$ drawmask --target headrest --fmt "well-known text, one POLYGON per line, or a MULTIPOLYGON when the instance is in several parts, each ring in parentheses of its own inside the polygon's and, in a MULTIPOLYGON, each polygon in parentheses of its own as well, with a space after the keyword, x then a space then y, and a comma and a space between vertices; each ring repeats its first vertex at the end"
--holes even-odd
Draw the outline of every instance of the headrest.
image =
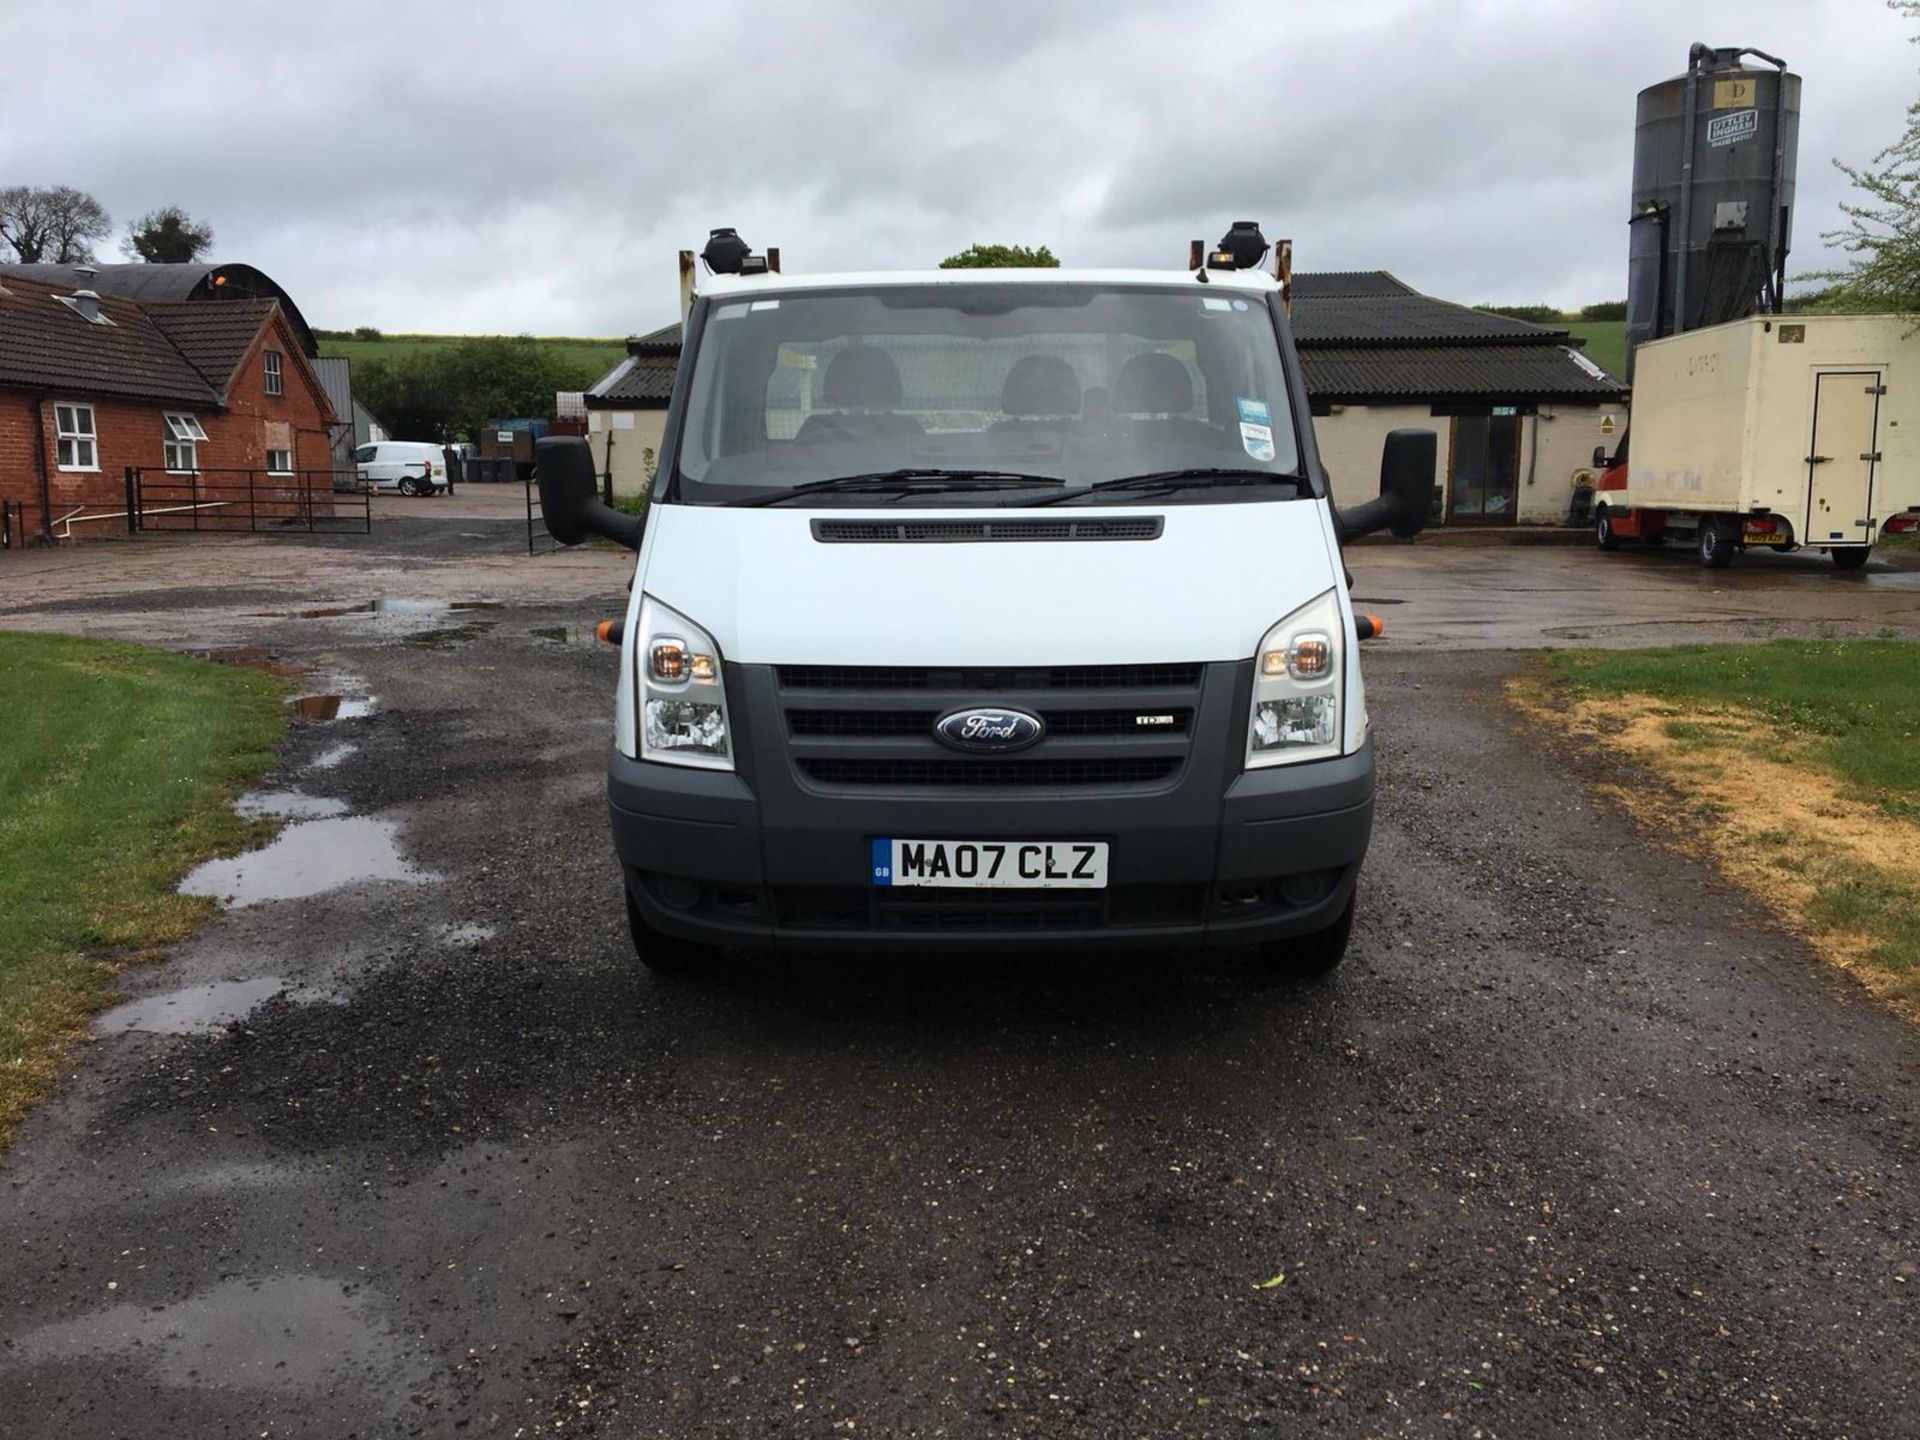
POLYGON ((1001 410, 1009 416, 1030 417, 1079 416, 1081 409, 1081 390, 1077 375, 1070 364, 1062 358, 1045 353, 1023 356, 1011 367, 1003 384, 1001 410))
POLYGON ((901 375, 893 359, 884 351, 872 346, 854 345, 837 353, 828 364, 823 383, 823 403, 826 407, 856 409, 888 409, 900 405, 903 393, 901 375))
POLYGON ((1172 356, 1156 351, 1137 354, 1123 366, 1115 382, 1112 401, 1113 411, 1125 415, 1186 415, 1192 410, 1194 397, 1191 380, 1185 366, 1172 356))

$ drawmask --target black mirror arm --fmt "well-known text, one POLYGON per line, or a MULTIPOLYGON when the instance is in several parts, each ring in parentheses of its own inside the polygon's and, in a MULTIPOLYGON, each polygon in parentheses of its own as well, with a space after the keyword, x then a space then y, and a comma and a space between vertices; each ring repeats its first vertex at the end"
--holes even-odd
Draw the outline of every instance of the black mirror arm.
POLYGON ((535 443, 535 467, 543 518, 550 534, 563 545, 576 545, 597 534, 636 552, 640 547, 644 519, 612 509, 598 498, 591 452, 584 438, 546 436, 535 443))

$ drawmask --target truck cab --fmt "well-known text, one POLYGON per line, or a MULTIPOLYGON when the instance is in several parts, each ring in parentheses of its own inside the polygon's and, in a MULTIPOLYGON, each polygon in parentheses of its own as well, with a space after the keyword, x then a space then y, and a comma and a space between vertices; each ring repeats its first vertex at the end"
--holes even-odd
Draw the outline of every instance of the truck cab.
POLYGON ((1434 473, 1433 433, 1398 431, 1386 442, 1380 498, 1341 513, 1332 506, 1277 280, 1258 266, 1266 242, 1244 221, 1198 269, 1152 270, 955 270, 787 276, 737 253, 699 285, 644 522, 600 505, 583 441, 543 439, 536 464, 548 526, 563 543, 601 534, 639 552, 627 613, 603 629, 621 644, 608 782, 612 830, 637 951, 651 966, 699 965, 719 946, 906 952, 1205 944, 1261 947, 1282 969, 1325 970, 1343 954, 1371 826, 1374 760, 1357 647, 1380 627, 1351 607, 1340 546, 1367 529, 1413 535, 1428 513, 1434 473))

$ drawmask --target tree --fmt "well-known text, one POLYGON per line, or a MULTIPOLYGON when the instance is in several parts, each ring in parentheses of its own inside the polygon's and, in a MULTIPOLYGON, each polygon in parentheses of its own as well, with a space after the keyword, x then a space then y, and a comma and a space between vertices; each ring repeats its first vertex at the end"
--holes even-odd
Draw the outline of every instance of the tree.
POLYGON ((148 213, 133 223, 121 249, 128 257, 151 263, 189 263, 199 258, 213 243, 214 233, 210 225, 197 223, 179 206, 167 206, 148 213))
POLYGON ((1582 307, 1579 312, 1579 318, 1585 321, 1625 321, 1628 303, 1624 300, 1591 303, 1582 307))
MULTIPOLYGON (((1845 224, 1822 235, 1822 240, 1851 257, 1845 269, 1818 272, 1805 278, 1833 282, 1821 295, 1824 309, 1920 311, 1920 100, 1908 106, 1905 130, 1899 139, 1875 155, 1868 165, 1856 167, 1835 158, 1833 162, 1859 193, 1859 198, 1840 205, 1845 224)), ((1920 0, 1888 0, 1889 7, 1911 19, 1920 19, 1920 0)))
POLYGON ((556 391, 586 389, 598 374, 564 359, 532 338, 481 337, 423 346, 391 361, 371 360, 354 367, 355 393, 396 437, 445 441, 465 438, 491 419, 552 416, 556 391))
POLYGON ((1482 312, 1543 325, 1558 325, 1564 317, 1556 306, 1541 304, 1503 305, 1483 304, 1472 307, 1482 312))
POLYGON ((986 245, 975 244, 940 261, 939 268, 1059 268, 1060 262, 1046 246, 1034 247, 999 244, 986 245))
POLYGON ((70 186, 41 187, 17 186, 0 189, 0 236, 21 263, 77 264, 93 261, 92 242, 106 236, 113 229, 109 213, 91 196, 70 186))

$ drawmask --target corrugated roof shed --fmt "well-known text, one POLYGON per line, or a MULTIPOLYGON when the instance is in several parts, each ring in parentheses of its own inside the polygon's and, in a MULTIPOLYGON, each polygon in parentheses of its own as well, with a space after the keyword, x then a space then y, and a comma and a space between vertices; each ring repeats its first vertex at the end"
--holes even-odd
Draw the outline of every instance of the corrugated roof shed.
POLYGON ((1450 345, 1423 347, 1337 347, 1302 350, 1300 357, 1309 396, 1318 403, 1412 402, 1471 399, 1499 403, 1565 400, 1600 402, 1624 398, 1624 385, 1567 347, 1550 345, 1450 345))
POLYGON ((136 302, 105 295, 97 303, 110 324, 93 324, 62 300, 71 290, 9 275, 0 281, 0 383, 41 390, 138 397, 198 405, 217 405, 222 398, 216 385, 203 376, 136 302))
POLYGON ((1353 345, 1513 344, 1518 343, 1565 344, 1568 332, 1478 310, 1423 295, 1409 293, 1320 296, 1297 296, 1293 305, 1292 326, 1297 346, 1353 345))
POLYGON ((587 409, 656 408, 665 405, 670 398, 678 366, 678 345, 671 350, 649 355, 632 354, 624 360, 585 393, 584 403, 587 409))

